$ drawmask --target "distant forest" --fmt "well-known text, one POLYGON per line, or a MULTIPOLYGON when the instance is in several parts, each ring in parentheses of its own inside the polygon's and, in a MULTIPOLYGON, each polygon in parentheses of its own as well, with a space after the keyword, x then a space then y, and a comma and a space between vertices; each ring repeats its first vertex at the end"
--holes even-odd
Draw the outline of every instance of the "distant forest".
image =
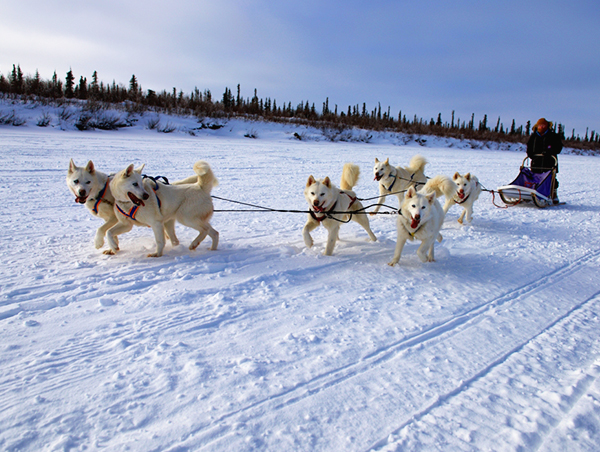
MULTIPOLYGON (((210 90, 201 91, 196 87, 193 92, 185 93, 174 88, 170 91, 143 90, 136 76, 132 75, 128 86, 113 81, 110 85, 99 81, 98 73, 94 71, 89 82, 85 76, 80 76, 78 82, 72 70, 67 71, 64 81, 55 72, 51 80, 42 80, 37 69, 35 75, 24 75, 19 65, 14 65, 7 77, 0 73, 0 92, 4 97, 59 104, 76 101, 89 103, 91 108, 98 108, 98 104, 107 104, 119 106, 133 112, 155 111, 173 114, 217 118, 242 117, 277 122, 292 122, 339 130, 355 127, 375 131, 385 131, 500 142, 526 142, 532 131, 532 125, 529 120, 526 125, 516 125, 514 118, 508 128, 498 117, 496 121, 489 121, 487 115, 476 122, 474 113, 467 119, 456 118, 453 111, 450 120, 444 120, 441 114, 428 120, 415 116, 409 119, 401 110, 395 117, 389 109, 383 111, 380 103, 372 110, 365 103, 348 106, 347 110, 339 109, 337 105, 331 106, 328 97, 323 103, 320 111, 308 101, 293 106, 291 102, 279 104, 275 99, 258 97, 256 88, 251 98, 242 97, 239 84, 235 94, 228 87, 220 97, 214 97, 210 90)), ((586 130, 585 137, 576 136, 574 129, 570 135, 565 134, 565 125, 557 123, 554 130, 560 134, 566 146, 578 149, 600 150, 600 135, 594 131, 586 130)))

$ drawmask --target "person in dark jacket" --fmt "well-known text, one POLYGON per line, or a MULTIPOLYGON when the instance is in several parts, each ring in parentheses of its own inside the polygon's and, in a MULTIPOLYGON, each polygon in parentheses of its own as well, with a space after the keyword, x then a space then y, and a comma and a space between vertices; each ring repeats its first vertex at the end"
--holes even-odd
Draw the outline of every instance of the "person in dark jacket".
MULTIPOLYGON (((532 135, 530 137, 527 144, 527 155, 531 160, 531 170, 537 173, 546 172, 555 167, 558 174, 558 161, 554 159, 561 151, 563 147, 562 141, 559 135, 552 130, 552 123, 550 123, 544 118, 540 118, 534 126, 532 135)), ((558 181, 556 180, 554 189, 553 198, 555 204, 559 203, 556 191, 558 187, 558 181)))

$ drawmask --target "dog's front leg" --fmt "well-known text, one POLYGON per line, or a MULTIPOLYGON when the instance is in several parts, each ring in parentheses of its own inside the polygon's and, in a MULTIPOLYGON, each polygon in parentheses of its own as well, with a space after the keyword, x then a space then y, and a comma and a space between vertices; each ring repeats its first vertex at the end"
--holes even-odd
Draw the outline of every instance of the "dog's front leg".
POLYGON ((336 222, 325 227, 328 229, 328 236, 325 250, 324 255, 332 255, 337 239, 338 241, 339 234, 340 224, 336 222))
POLYGON ((417 251, 417 254, 419 258, 423 263, 428 262, 434 262, 434 245, 435 239, 429 239, 422 242, 417 251))
POLYGON ((466 215, 465 220, 467 223, 471 223, 472 219, 473 210, 473 206, 472 205, 469 205, 465 206, 466 215))
POLYGON ((104 251, 104 254, 110 255, 114 255, 119 250, 119 246, 117 236, 124 233, 129 232, 133 227, 133 223, 126 220, 123 222, 119 221, 116 225, 109 229, 106 234, 109 250, 104 251))
POLYGON ((156 252, 154 253, 148 254, 148 257, 158 257, 162 256, 165 244, 165 240, 164 223, 159 221, 156 221, 150 225, 154 233, 156 245, 156 252))
POLYGON ((302 232, 305 245, 309 248, 311 248, 312 247, 314 243, 310 233, 312 231, 318 227, 319 223, 315 221, 309 216, 308 220, 304 227, 302 232))
POLYGON ((398 219, 398 226, 397 241, 393 258, 387 265, 393 266, 398 263, 402 253, 404 247, 408 237, 405 233, 402 233, 400 228, 403 228, 398 219))
MULTIPOLYGON (((96 249, 101 249, 104 244, 104 238, 106 235, 107 231, 117 224, 119 220, 115 217, 113 217, 108 220, 101 226, 97 230, 95 237, 94 243, 96 249)), ((117 249, 118 247, 118 241, 117 243, 117 249)))
POLYGON ((444 215, 447 214, 448 211, 451 206, 455 203, 453 199, 449 197, 448 197, 445 201, 443 208, 444 215))

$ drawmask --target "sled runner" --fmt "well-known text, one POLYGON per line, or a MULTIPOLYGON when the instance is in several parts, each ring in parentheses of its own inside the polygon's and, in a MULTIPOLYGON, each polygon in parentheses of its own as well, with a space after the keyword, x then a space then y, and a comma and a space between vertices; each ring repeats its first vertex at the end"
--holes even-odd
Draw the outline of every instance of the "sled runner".
MULTIPOLYGON (((522 202, 532 202, 537 207, 542 208, 553 205, 553 200, 556 187, 556 175, 558 164, 556 157, 554 157, 554 167, 550 168, 542 168, 542 172, 534 172, 532 168, 525 165, 529 157, 525 157, 520 168, 520 172, 516 179, 509 184, 498 188, 497 190, 503 202, 510 206, 516 205, 522 202)), ((539 171, 541 168, 535 168, 539 171)))

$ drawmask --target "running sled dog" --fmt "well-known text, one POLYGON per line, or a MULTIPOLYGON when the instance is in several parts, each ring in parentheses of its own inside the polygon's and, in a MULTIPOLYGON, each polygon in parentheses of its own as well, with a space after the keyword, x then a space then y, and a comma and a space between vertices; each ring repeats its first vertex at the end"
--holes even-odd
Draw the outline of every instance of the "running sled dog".
MULTIPOLYGON (((76 202, 85 205, 93 216, 103 219, 104 223, 96 231, 94 242, 96 249, 100 249, 104 244, 106 234, 109 229, 117 224, 118 220, 114 210, 115 200, 112 194, 109 182, 110 176, 97 170, 94 164, 90 159, 85 167, 78 167, 71 158, 70 160, 66 180, 67 186, 75 197, 76 202)), ((196 183, 198 179, 197 174, 180 181, 173 182, 174 185, 183 184, 196 183)), ((171 242, 175 245, 179 243, 177 238, 173 229, 169 235, 171 242)))
POLYGON ((371 213, 373 215, 377 213, 382 205, 385 201, 387 195, 396 194, 400 205, 403 200, 405 191, 411 186, 417 186, 425 184, 427 180, 424 174, 424 169, 428 162, 422 155, 416 155, 411 158, 408 167, 393 167, 389 162, 389 158, 382 162, 375 158, 375 164, 373 169, 374 175, 374 180, 379 181, 379 189, 380 195, 376 207, 371 213))
POLYGON ((420 191, 416 191, 414 187, 409 187, 400 208, 397 223, 397 241, 393 258, 389 263, 391 267, 399 262, 404 246, 407 240, 418 240, 422 242, 417 251, 417 255, 422 262, 434 262, 434 245, 435 241, 442 242, 442 236, 440 232, 444 219, 444 212, 436 196, 436 192, 429 192, 425 186, 420 191))
POLYGON ((85 167, 78 167, 71 158, 66 179, 67 185, 75 197, 75 202, 85 205, 93 216, 103 219, 104 223, 96 231, 94 242, 95 248, 100 249, 104 244, 104 239, 107 231, 112 227, 116 225, 118 221, 114 211, 114 206, 115 200, 111 192, 108 175, 97 170, 91 160, 90 160, 85 167))
POLYGON ((339 229, 342 223, 352 220, 361 225, 367 232, 372 242, 377 240, 370 227, 368 217, 365 213, 363 206, 352 189, 358 181, 360 171, 357 165, 346 163, 343 168, 340 188, 335 187, 327 176, 324 180, 317 180, 311 175, 308 179, 304 192, 305 197, 309 205, 308 219, 303 229, 303 236, 305 244, 309 248, 313 246, 313 240, 310 233, 321 224, 329 231, 324 255, 332 255, 339 233, 339 229), (358 212, 352 214, 334 212, 358 212))
POLYGON ((172 185, 166 185, 149 178, 143 178, 141 174, 143 167, 135 169, 133 164, 118 172, 110 181, 110 187, 115 199, 115 212, 119 223, 107 231, 107 238, 110 249, 105 254, 115 254, 119 249, 117 236, 129 231, 135 226, 148 226, 152 228, 156 243, 156 252, 148 255, 148 257, 162 257, 165 241, 165 230, 174 246, 179 243, 175 237, 175 221, 198 231, 198 235, 189 246, 189 250, 195 250, 208 234, 212 241, 211 250, 217 249, 219 236, 218 232, 212 228, 209 221, 213 213, 213 206, 210 194, 217 181, 208 163, 199 160, 193 167, 196 175, 172 185))
POLYGON ((474 202, 478 199, 483 189, 476 176, 469 174, 461 175, 457 171, 451 179, 445 176, 438 176, 428 181, 425 187, 431 191, 435 191, 437 196, 445 195, 445 201, 443 209, 446 214, 451 206, 456 204, 462 206, 463 210, 458 219, 459 224, 463 224, 463 220, 469 223, 472 221, 473 207, 474 202))

